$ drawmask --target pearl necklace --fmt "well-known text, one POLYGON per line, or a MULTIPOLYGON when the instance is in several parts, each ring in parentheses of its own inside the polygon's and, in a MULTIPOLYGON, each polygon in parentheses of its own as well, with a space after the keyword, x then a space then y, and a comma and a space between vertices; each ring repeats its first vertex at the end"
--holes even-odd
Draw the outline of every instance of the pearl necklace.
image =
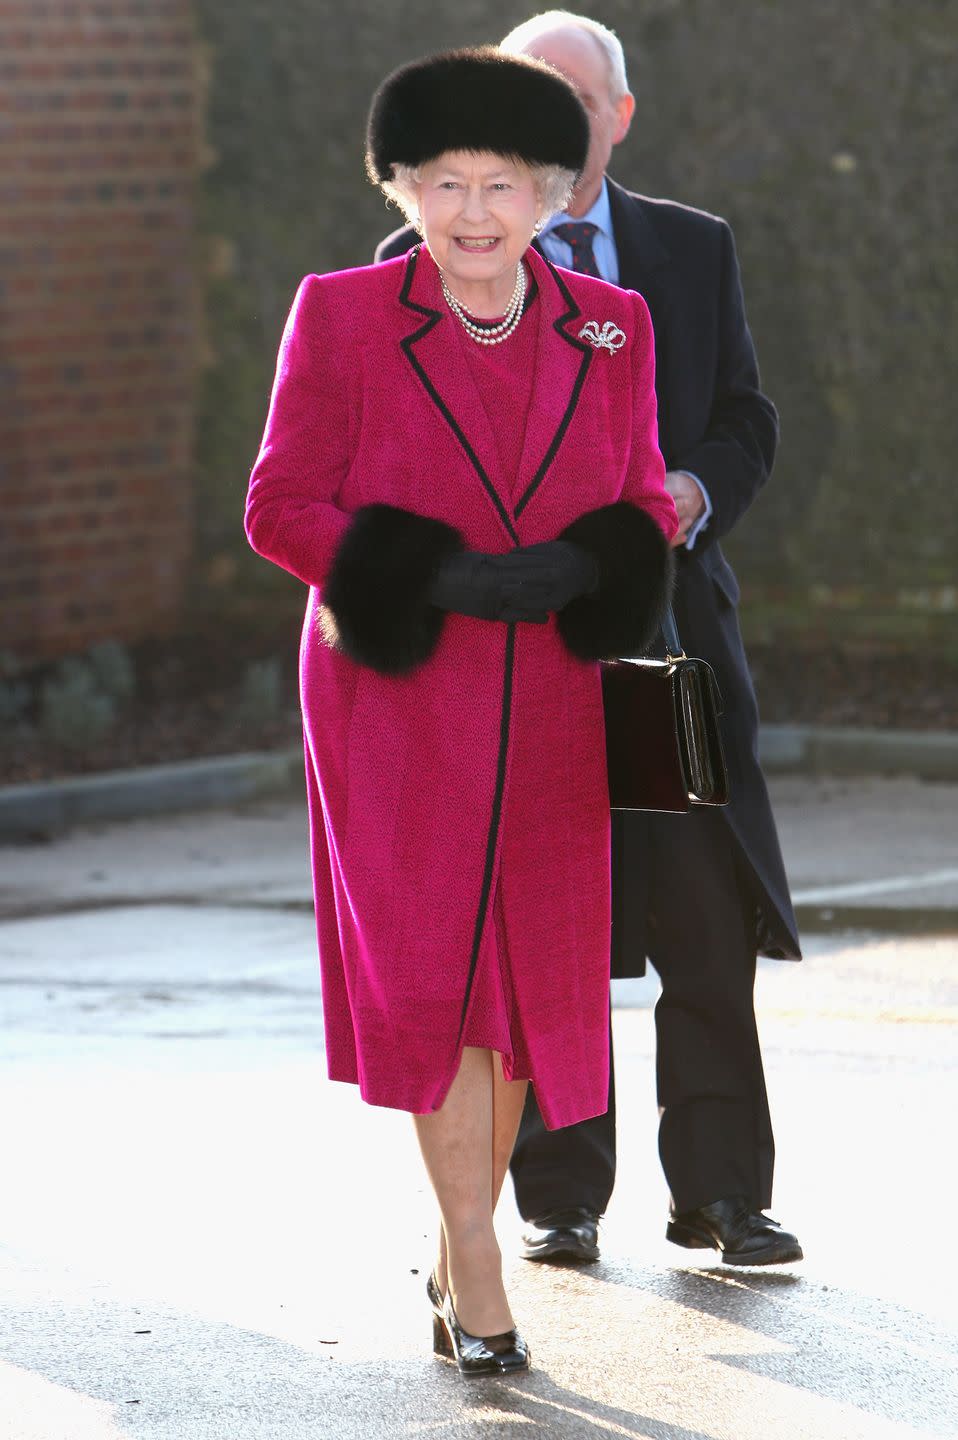
POLYGON ((442 273, 440 277, 444 298, 452 311, 460 321, 468 336, 476 343, 486 345, 497 345, 508 339, 517 327, 524 310, 527 284, 524 264, 520 262, 517 268, 516 282, 505 316, 501 322, 491 327, 478 325, 451 292, 442 273))

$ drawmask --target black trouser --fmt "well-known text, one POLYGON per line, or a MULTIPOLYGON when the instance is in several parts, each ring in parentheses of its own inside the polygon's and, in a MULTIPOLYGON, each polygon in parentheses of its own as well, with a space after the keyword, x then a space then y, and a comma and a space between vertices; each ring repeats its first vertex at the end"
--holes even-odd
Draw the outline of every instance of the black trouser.
MULTIPOLYGON (((727 1196, 744 1194, 756 1210, 770 1205, 774 1147, 753 1004, 755 949, 749 923, 748 878, 729 827, 718 813, 700 809, 686 816, 647 816, 648 952, 663 987, 655 1010, 658 1100, 663 1110, 659 1132, 660 1155, 676 1211, 689 1210, 727 1196)), ((553 1209, 583 1206, 603 1213, 611 1196, 615 1174, 615 1090, 610 1076, 610 1102, 607 1114, 554 1132, 545 1131, 531 1087, 511 1164, 519 1212, 527 1220, 553 1209)))

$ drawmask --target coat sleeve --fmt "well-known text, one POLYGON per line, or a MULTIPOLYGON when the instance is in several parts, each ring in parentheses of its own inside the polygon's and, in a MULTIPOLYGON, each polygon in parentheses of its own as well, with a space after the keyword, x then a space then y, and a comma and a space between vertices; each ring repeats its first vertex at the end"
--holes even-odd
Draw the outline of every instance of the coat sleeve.
POLYGON ((630 455, 620 501, 582 514, 559 537, 580 545, 596 559, 599 579, 596 590, 571 602, 558 615, 559 631, 569 649, 584 660, 599 660, 640 654, 647 650, 659 630, 671 592, 673 563, 669 542, 679 526, 674 503, 664 486, 665 466, 658 444, 656 397, 654 387, 654 340, 648 308, 639 294, 632 294, 634 321, 631 378, 632 422, 630 455))
POLYGON ((717 367, 712 406, 707 429, 700 442, 685 453, 674 457, 673 467, 696 475, 707 491, 714 511, 696 543, 696 550, 729 532, 743 515, 770 474, 778 441, 779 428, 776 408, 762 392, 754 344, 747 323, 740 271, 733 235, 727 223, 721 222, 722 248, 717 367))
POLYGON ((360 663, 388 674, 406 673, 430 657, 440 637, 444 614, 429 603, 428 591, 444 557, 462 547, 460 533, 444 522, 386 504, 366 505, 349 514, 340 504, 340 492, 350 464, 348 391, 330 337, 320 277, 310 276, 300 286, 284 331, 264 436, 249 484, 244 526, 252 549, 320 591, 324 607, 323 632, 328 642, 360 663))
POLYGON ((245 519, 246 534, 252 549, 310 585, 322 585, 349 524, 349 516, 338 506, 338 495, 348 467, 348 421, 346 389, 332 362, 331 347, 324 343, 322 286, 317 276, 306 276, 298 290, 282 336, 265 431, 249 483, 245 519))

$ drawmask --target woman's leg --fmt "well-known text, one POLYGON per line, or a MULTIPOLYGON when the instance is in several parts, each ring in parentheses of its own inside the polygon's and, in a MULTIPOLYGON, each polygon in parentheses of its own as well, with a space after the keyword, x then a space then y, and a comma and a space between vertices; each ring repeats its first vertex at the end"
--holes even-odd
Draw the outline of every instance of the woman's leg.
POLYGON ((502 1072, 501 1056, 493 1054, 493 1097, 494 1115, 493 1138, 493 1175, 492 1206, 495 1211, 514 1148, 528 1090, 528 1080, 507 1081, 502 1072))
MULTIPOLYGON (((493 1129, 492 1138, 493 1156, 491 1202, 493 1213, 495 1211, 514 1148, 528 1089, 528 1080, 507 1081, 502 1072, 501 1056, 496 1052, 492 1052, 493 1106, 493 1129)), ((447 1281, 447 1250, 445 1230, 441 1223, 440 1228, 438 1257, 434 1273, 441 1293, 445 1293, 447 1281)))
POLYGON ((426 1166, 439 1203, 448 1261, 448 1282, 459 1321, 472 1334, 491 1335, 511 1329, 513 1324, 502 1281, 501 1258, 493 1226, 494 1188, 502 1183, 505 1162, 501 1162, 509 1126, 517 1124, 522 1105, 499 1093, 507 1083, 501 1080, 501 1059, 490 1051, 466 1047, 459 1070, 441 1110, 414 1119, 426 1166))

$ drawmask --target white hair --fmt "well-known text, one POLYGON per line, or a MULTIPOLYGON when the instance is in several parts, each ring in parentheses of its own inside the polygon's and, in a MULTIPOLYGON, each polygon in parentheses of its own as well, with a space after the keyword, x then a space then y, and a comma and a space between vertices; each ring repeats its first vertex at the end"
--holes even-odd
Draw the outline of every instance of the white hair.
POLYGON ((513 55, 526 53, 543 36, 565 29, 573 29, 590 34, 602 49, 608 63, 610 97, 614 102, 629 93, 624 51, 621 42, 612 30, 591 18, 563 10, 550 10, 536 15, 513 29, 500 43, 499 50, 513 55))
MULTIPOLYGON (((565 209, 577 177, 574 171, 556 165, 538 165, 516 162, 526 165, 533 179, 540 205, 540 224, 565 209)), ((422 168, 396 163, 392 167, 392 178, 381 181, 381 187, 387 198, 399 206, 409 223, 421 231, 418 197, 418 190, 422 177, 422 168)))

